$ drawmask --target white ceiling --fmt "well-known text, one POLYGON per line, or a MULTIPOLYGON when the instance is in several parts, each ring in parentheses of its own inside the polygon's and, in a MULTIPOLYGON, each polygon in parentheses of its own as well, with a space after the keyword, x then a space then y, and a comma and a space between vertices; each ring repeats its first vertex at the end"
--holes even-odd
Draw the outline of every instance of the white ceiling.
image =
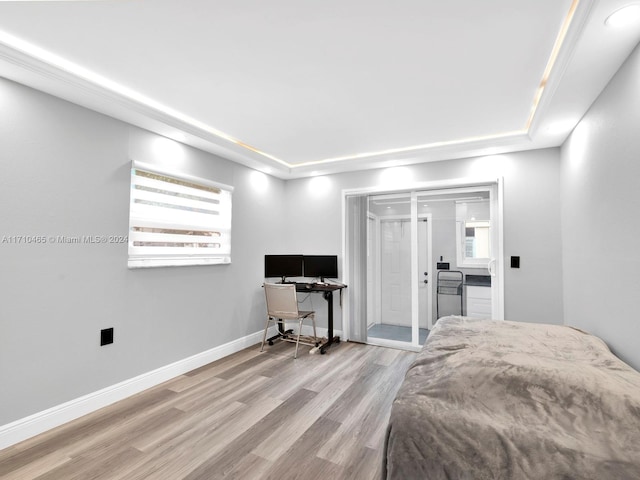
POLYGON ((635 0, 327 0, 233 0, 108 0, 100 1, 0 1, 0 75, 283 178, 497 153, 560 145, 640 39, 640 25, 624 31, 603 24, 608 14, 635 0))

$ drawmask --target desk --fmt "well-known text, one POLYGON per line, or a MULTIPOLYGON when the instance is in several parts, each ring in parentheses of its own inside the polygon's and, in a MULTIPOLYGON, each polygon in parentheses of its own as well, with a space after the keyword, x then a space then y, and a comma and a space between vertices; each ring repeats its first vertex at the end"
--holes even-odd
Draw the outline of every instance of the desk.
MULTIPOLYGON (((334 343, 340 343, 340 337, 333 334, 333 292, 337 291, 342 292, 342 289, 346 288, 346 285, 325 283, 326 284, 313 283, 295 282, 296 291, 302 293, 321 293, 327 302, 327 311, 328 327, 327 342, 320 345, 319 347, 321 354, 325 354, 327 349, 334 343)), ((278 324, 279 332, 276 336, 269 338, 269 344, 271 344, 273 340, 282 336, 286 332, 280 331, 282 325, 278 324)))

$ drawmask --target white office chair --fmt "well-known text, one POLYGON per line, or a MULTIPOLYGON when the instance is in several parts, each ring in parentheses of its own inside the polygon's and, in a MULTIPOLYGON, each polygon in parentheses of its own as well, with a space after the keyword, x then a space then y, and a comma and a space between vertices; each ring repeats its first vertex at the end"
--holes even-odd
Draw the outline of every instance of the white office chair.
POLYGON ((297 343, 293 358, 297 358, 297 353, 299 344, 314 346, 318 346, 319 344, 316 332, 315 317, 315 311, 302 311, 298 310, 296 290, 294 284, 280 284, 264 283, 264 288, 266 300, 267 314, 267 319, 261 349, 263 351, 268 329, 271 321, 281 325, 281 340, 297 343), (303 320, 311 319, 313 327, 313 343, 300 340, 303 320), (296 338, 292 338, 289 334, 286 328, 286 321, 298 321, 298 332, 296 338))

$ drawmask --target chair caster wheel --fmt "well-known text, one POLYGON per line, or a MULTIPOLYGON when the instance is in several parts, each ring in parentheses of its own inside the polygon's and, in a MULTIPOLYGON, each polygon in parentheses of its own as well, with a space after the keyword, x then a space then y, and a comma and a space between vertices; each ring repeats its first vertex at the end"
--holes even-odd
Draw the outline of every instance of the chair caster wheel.
POLYGON ((273 341, 269 341, 268 344, 271 346, 273 346, 273 341))
POLYGON ((320 350, 320 352, 323 356, 326 352, 325 350, 320 350))

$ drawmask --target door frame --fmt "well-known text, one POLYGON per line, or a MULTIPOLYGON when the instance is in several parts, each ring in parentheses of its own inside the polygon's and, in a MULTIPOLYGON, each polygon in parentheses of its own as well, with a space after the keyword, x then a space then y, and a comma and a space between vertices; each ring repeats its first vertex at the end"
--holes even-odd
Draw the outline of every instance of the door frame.
MULTIPOLYGON (((504 189, 502 177, 492 178, 462 178, 431 182, 419 182, 408 184, 400 188, 392 186, 388 187, 376 186, 342 190, 342 264, 343 278, 346 285, 350 284, 351 273, 348 266, 347 256, 347 227, 347 197, 354 195, 366 195, 390 193, 402 193, 444 190, 471 187, 495 187, 496 198, 490 198, 492 223, 494 219, 497 238, 497 250, 492 260, 491 273, 493 277, 491 289, 493 319, 504 320, 504 230, 504 189)), ((350 339, 351 320, 349 316, 349 294, 344 297, 342 334, 345 341, 350 339)), ((402 345, 392 345, 393 341, 388 341, 391 347, 395 346, 407 349, 405 342, 394 342, 402 345)))
MULTIPOLYGON (((427 225, 426 237, 427 245, 427 249, 426 253, 427 257, 426 268, 428 273, 427 278, 428 282, 426 287, 427 293, 427 329, 431 330, 433 326, 433 286, 432 282, 434 281, 433 254, 433 223, 432 219, 433 215, 430 213, 418 215, 418 223, 422 219, 426 219, 427 225)), ((417 275, 418 278, 422 278, 418 270, 417 275)), ((420 248, 420 243, 418 240, 417 247, 420 248)), ((422 313, 418 307, 418 314, 422 313)))

